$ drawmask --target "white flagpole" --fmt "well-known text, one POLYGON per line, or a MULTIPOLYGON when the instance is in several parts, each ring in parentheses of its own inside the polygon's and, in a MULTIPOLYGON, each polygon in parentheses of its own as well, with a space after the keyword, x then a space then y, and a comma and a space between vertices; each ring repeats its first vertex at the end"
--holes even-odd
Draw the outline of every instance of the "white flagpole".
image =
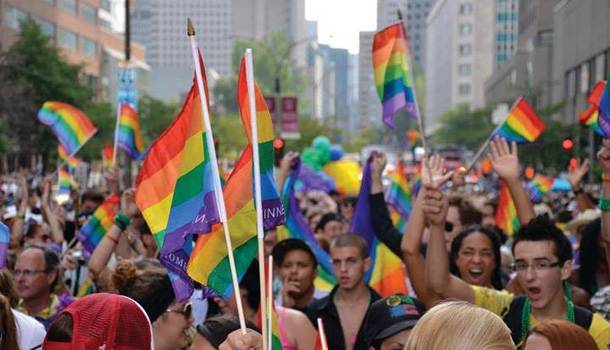
POLYGON ((254 195, 256 211, 257 238, 258 244, 258 253, 260 292, 261 296, 260 300, 261 314, 261 331, 263 335, 263 349, 267 349, 267 327, 265 287, 265 269, 264 265, 265 261, 264 252, 264 238, 263 215, 261 187, 259 152, 258 143, 257 116, 255 89, 255 84, 253 72, 252 48, 247 48, 245 54, 246 77, 248 96, 249 112, 251 131, 251 146, 253 158, 254 188, 254 195))
POLYGON ((268 330, 267 336, 268 338, 268 349, 272 350, 273 344, 272 340, 273 318, 272 312, 273 304, 273 257, 271 254, 268 259, 268 275, 269 277, 267 283, 268 292, 267 295, 267 306, 268 330))
POLYGON ((206 129, 206 141, 212 164, 212 169, 215 193, 216 201, 219 214, 223 227, 227 248, 235 299, 238 310, 241 332, 246 335, 247 330, 245 322, 244 312, 241 298, 234 257, 232 244, 229 229, 224 199, 221 186, 215 149, 213 140, 213 136, 208 109, 206 92, 203 85, 203 81, 199 58, 199 51, 195 36, 195 31, 190 17, 187 22, 187 34, 190 41, 195 68, 197 86, 199 93, 203 117, 203 121, 206 129))

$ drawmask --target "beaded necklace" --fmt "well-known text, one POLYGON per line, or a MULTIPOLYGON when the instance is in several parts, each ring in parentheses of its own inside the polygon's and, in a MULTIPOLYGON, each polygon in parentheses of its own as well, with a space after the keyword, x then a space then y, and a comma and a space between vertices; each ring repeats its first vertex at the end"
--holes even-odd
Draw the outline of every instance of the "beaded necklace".
MULTIPOLYGON (((566 311, 565 319, 572 323, 575 323, 575 318, 574 305, 572 299, 572 292, 571 287, 565 280, 563 284, 564 294, 564 300, 567 306, 566 311)), ((531 305, 529 299, 530 298, 526 298, 523 308, 521 316, 521 338, 522 342, 526 338, 530 328, 531 305)))

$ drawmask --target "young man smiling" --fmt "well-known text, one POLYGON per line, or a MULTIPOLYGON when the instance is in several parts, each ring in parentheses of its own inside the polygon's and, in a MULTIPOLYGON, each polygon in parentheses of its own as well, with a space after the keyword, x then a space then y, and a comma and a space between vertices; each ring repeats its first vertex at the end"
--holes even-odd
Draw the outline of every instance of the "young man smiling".
POLYGON ((610 340, 610 324, 600 316, 580 307, 574 306, 570 296, 571 292, 565 287, 572 270, 572 254, 570 242, 550 220, 543 216, 535 218, 519 230, 515 237, 512 248, 515 261, 513 268, 517 275, 517 281, 525 292, 526 296, 517 296, 505 291, 499 291, 483 287, 472 286, 450 274, 448 258, 444 245, 444 220, 448 206, 446 197, 440 190, 428 189, 423 208, 427 219, 431 226, 426 267, 428 287, 445 298, 457 298, 477 304, 503 317, 504 321, 511 330, 515 344, 522 343, 530 328, 542 321, 549 319, 565 319, 587 329, 594 339, 600 349, 606 349, 610 340))

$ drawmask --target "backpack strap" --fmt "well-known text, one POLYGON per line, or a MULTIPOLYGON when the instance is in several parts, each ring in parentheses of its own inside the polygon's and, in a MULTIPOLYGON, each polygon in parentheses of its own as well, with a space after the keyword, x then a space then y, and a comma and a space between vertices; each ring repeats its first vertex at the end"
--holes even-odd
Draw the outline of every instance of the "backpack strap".
POLYGON ((575 317, 575 323, 583 328, 588 331, 592 323, 593 317, 593 313, 586 309, 575 305, 574 307, 575 317))

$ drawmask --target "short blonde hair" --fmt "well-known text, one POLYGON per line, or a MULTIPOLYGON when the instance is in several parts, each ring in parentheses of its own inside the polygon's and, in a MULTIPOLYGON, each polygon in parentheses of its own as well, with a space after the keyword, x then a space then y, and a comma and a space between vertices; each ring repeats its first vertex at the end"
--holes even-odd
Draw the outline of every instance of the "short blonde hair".
POLYGON ((437 305, 424 314, 413 329, 404 350, 424 350, 428 349, 443 350, 515 350, 510 331, 501 318, 487 310, 463 301, 447 301, 437 305))

